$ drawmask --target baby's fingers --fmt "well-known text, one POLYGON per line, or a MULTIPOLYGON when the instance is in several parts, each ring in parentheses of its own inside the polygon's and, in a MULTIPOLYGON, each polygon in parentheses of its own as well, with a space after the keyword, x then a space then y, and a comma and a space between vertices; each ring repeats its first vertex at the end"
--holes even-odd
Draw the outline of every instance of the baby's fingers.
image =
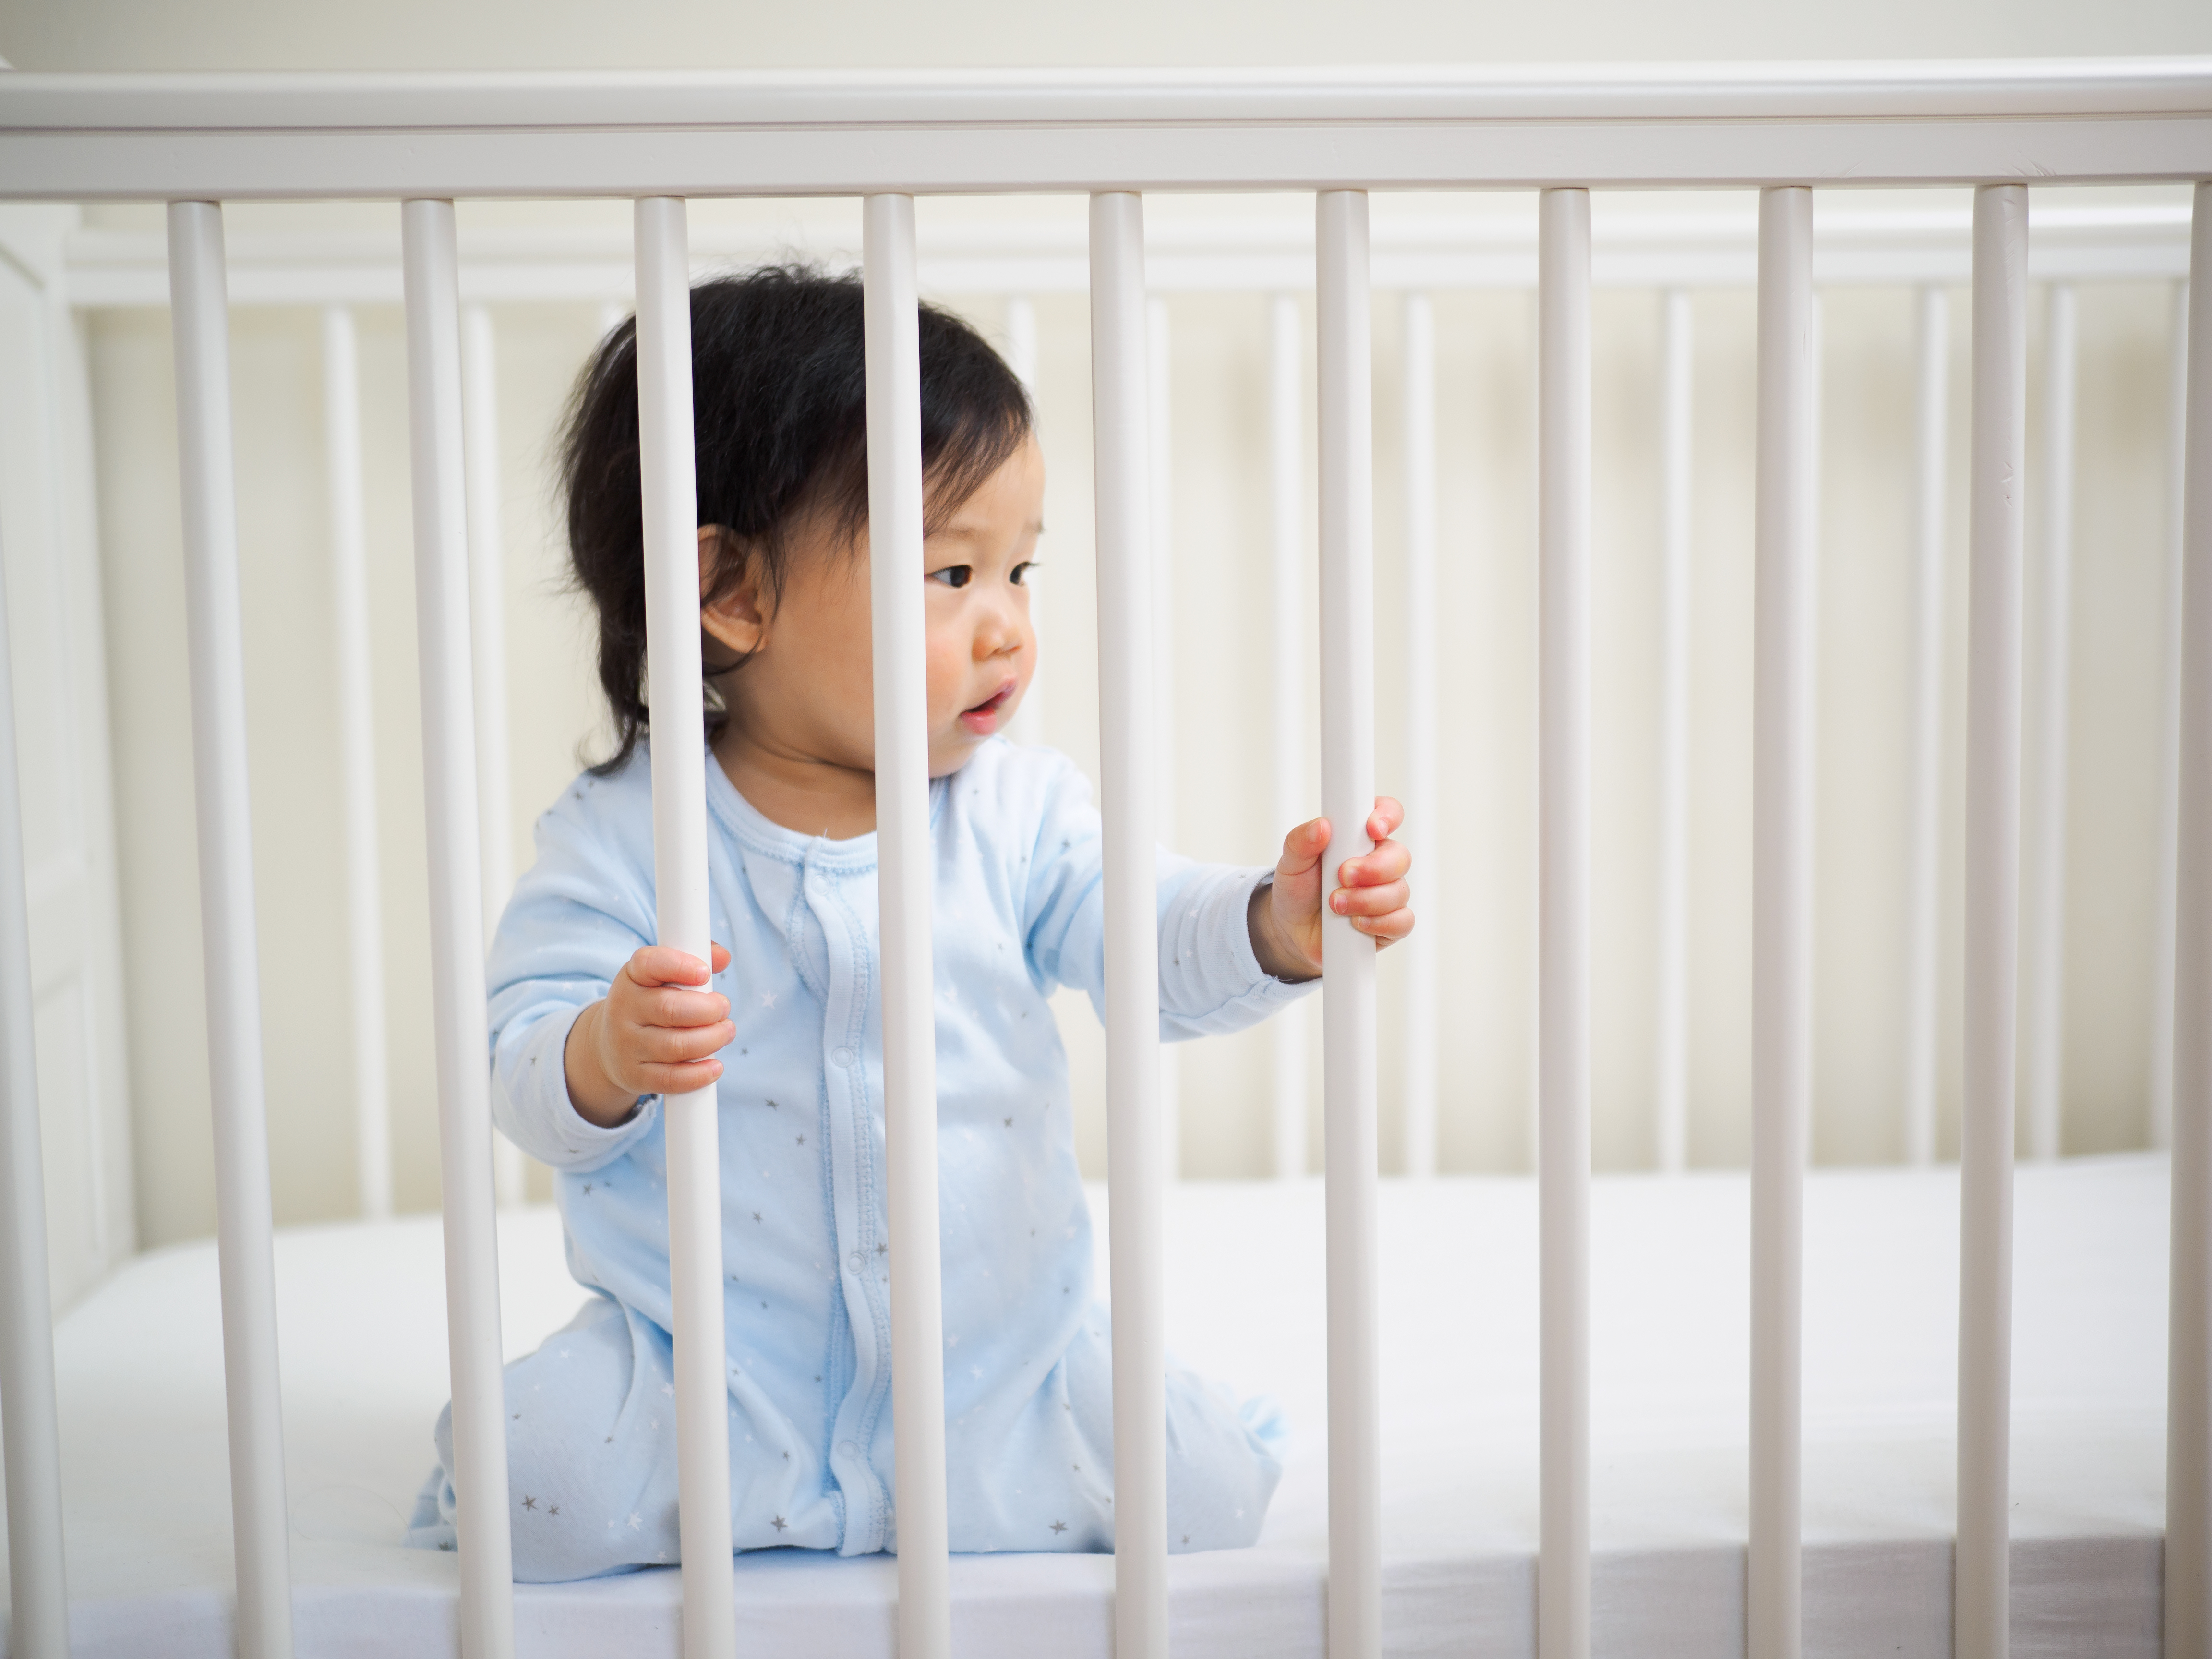
POLYGON ((636 1060, 647 1065, 670 1065, 708 1060, 734 1040, 735 1030, 732 1022, 723 1020, 709 1024, 682 1028, 659 1026, 639 1027, 631 1036, 636 1060))
POLYGON ((719 993, 691 991, 664 987, 636 993, 622 1011, 624 1017, 641 1028, 696 1028, 728 1022, 729 1000, 719 993))
POLYGON ((1384 839, 1368 854, 1344 860, 1339 867, 1339 882, 1345 887, 1372 886, 1402 880, 1411 867, 1410 852, 1403 843, 1384 839))
POLYGON ((1352 925, 1358 932, 1375 939, 1380 947, 1407 937, 1413 930, 1414 913, 1408 908, 1401 908, 1379 915, 1358 915, 1352 918, 1352 925))
POLYGON ((1327 818, 1316 818, 1292 829, 1285 837, 1282 855, 1276 868, 1279 880, 1302 875, 1315 869, 1327 850, 1332 832, 1327 818))
POLYGON ((1331 896, 1330 908, 1334 915, 1352 917, 1356 923, 1389 915, 1404 908, 1410 901, 1409 884, 1401 880, 1376 885, 1342 888, 1331 896))
MULTIPOLYGON (((707 966, 696 957, 671 946, 650 945, 635 951, 623 970, 637 986, 648 988, 668 985, 695 985, 706 983, 710 977, 707 966)), ((717 970, 727 964, 727 953, 718 945, 714 948, 720 959, 716 964, 717 970)))
POLYGON ((1393 797, 1376 797, 1375 810, 1367 820, 1366 831, 1369 840, 1379 842, 1388 838, 1404 821, 1405 813, 1402 805, 1393 797))

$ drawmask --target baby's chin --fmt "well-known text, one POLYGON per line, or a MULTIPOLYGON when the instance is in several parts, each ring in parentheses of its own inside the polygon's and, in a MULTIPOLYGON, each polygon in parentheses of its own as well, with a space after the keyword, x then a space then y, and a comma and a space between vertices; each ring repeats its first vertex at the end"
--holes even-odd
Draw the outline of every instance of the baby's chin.
POLYGON ((995 733, 978 736, 959 726, 948 732, 933 732, 930 750, 929 776, 933 780, 954 775, 967 765, 995 733))

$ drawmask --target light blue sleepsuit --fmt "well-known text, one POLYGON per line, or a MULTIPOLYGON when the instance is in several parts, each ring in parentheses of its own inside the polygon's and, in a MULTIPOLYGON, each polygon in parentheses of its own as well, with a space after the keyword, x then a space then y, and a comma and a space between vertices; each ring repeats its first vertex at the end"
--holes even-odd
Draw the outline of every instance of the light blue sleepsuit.
MULTIPOLYGON (((1091 1297, 1091 1231, 1073 1146, 1066 1065, 1047 996, 1062 984, 1103 1000, 1102 833, 1085 778, 1060 755, 994 739, 931 793, 944 1325, 951 1547, 957 1551, 1099 1551, 1112 1547, 1110 1369, 1107 1316, 1091 1297)), ((737 1026, 719 1088, 733 1533, 738 1549, 792 1545, 854 1554, 895 1549, 875 837, 811 839, 770 823, 742 798, 709 757, 711 932, 732 954, 717 983, 737 1026)), ((489 958, 494 1114, 501 1129, 554 1170, 571 1273, 596 1294, 568 1326, 506 1370, 515 1574, 526 1582, 574 1578, 678 1559, 664 1137, 655 1098, 612 1130, 586 1123, 568 1100, 562 1054, 570 1023, 654 932, 649 755, 611 776, 582 775, 538 823, 538 856, 501 918, 489 958)), ((1265 871, 1203 866, 1163 853, 1158 862, 1161 1031, 1170 1038, 1230 1031, 1259 1021, 1301 994, 1261 971, 1248 941, 1246 902, 1265 871)), ((1170 1543, 1178 1550, 1240 1547, 1254 1540, 1279 1473, 1273 1441, 1220 1386, 1176 1370, 1168 1376, 1170 1543)), ((454 1547, 450 1411, 435 1431, 440 1459, 410 1529, 418 1546, 454 1547)))

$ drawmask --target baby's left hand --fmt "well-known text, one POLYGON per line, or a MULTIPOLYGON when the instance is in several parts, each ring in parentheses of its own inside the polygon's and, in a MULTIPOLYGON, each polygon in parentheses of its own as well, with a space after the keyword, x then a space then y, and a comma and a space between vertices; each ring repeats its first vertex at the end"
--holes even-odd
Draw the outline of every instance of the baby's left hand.
MULTIPOLYGON (((1332 833, 1328 820, 1316 817, 1286 835, 1273 881, 1255 890, 1248 912, 1248 924, 1255 956, 1263 969, 1279 980, 1303 981, 1317 975, 1322 961, 1322 866, 1332 833)), ((1412 861, 1407 847, 1388 837, 1403 822, 1403 807, 1394 799, 1382 796, 1364 828, 1375 846, 1368 854, 1344 860, 1336 874, 1340 884, 1328 894, 1331 914, 1349 917, 1353 928, 1376 939, 1378 947, 1407 936, 1414 926, 1407 875, 1412 861)))

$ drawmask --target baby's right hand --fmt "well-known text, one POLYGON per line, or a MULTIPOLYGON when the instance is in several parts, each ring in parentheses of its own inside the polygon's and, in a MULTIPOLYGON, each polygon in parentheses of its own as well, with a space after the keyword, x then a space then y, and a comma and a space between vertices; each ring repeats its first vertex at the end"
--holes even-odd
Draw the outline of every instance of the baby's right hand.
MULTIPOLYGON (((644 1095, 688 1093, 717 1081, 724 1068, 714 1055, 735 1038, 727 998, 712 991, 680 988, 708 984, 710 975, 697 958, 670 947, 654 945, 638 950, 616 976, 605 998, 586 1008, 572 1024, 563 1054, 569 1096, 580 1115, 601 1127, 614 1127, 629 1117, 644 1095)), ((714 973, 726 968, 730 953, 719 944, 712 945, 714 973)))

